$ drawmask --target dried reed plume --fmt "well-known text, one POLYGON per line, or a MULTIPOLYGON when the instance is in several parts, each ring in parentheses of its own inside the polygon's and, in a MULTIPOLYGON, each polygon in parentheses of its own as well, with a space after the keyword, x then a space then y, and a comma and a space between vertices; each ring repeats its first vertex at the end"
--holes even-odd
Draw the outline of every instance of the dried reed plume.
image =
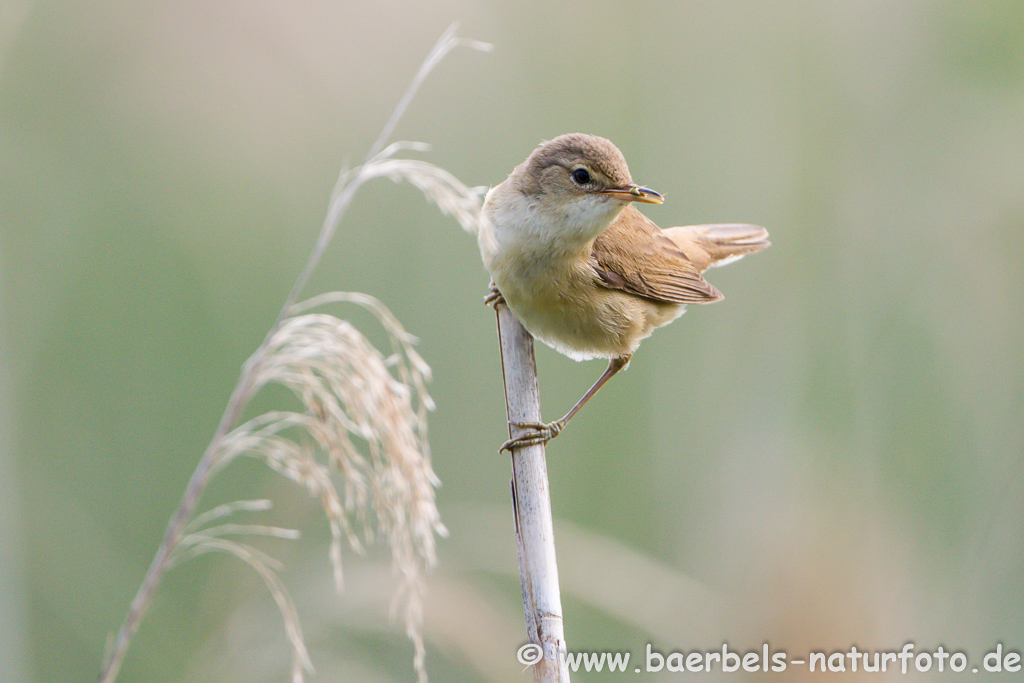
POLYGON ((239 456, 257 458, 319 499, 333 534, 329 555, 338 589, 342 590, 342 539, 358 552, 378 535, 387 540, 400 587, 394 604, 403 606, 406 631, 415 648, 414 666, 420 681, 426 681, 421 623, 424 571, 436 563, 435 534, 445 534, 435 502, 436 476, 431 467, 426 415, 433 405, 426 389, 431 370, 413 348, 415 342, 381 302, 364 294, 328 293, 297 303, 358 188, 370 178, 385 177, 410 183, 470 232, 475 232, 480 196, 446 171, 425 161, 396 158, 398 151, 427 149, 416 143, 385 144, 426 74, 453 48, 460 45, 489 50, 489 45, 456 37, 453 26, 437 41, 362 164, 341 174, 314 250, 264 341, 244 365, 215 434, 203 454, 120 629, 110 643, 98 679, 104 683, 115 680, 132 639, 166 571, 180 562, 211 552, 229 553, 250 565, 265 582, 282 615, 293 656, 292 680, 301 682, 313 670, 295 608, 279 575, 284 568, 274 558, 233 536, 298 537, 294 530, 224 521, 236 513, 268 510, 268 500, 238 501, 197 515, 198 503, 211 477, 239 456), (344 301, 370 310, 386 331, 392 347, 385 356, 350 323, 314 309, 344 301), (259 389, 272 382, 285 386, 298 398, 302 411, 270 411, 236 426, 246 406, 259 389))

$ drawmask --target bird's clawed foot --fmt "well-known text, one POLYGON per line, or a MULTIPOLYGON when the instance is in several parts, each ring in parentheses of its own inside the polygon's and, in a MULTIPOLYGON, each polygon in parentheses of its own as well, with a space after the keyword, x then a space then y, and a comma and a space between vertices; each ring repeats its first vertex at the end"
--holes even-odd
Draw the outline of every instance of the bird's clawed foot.
POLYGON ((505 305, 506 303, 504 298, 501 293, 493 282, 490 282, 488 289, 488 293, 484 298, 484 304, 497 308, 498 305, 505 305))
POLYGON ((545 443, 558 436, 565 426, 566 422, 564 418, 551 423, 529 422, 509 422, 510 425, 526 431, 525 433, 510 439, 501 446, 498 453, 506 451, 510 452, 514 449, 545 443))

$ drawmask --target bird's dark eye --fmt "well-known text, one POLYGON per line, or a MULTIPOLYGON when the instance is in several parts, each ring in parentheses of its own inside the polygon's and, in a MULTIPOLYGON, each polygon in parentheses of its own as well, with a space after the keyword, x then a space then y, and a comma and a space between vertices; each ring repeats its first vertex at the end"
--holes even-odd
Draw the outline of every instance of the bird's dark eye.
POLYGON ((575 182, 580 185, 588 184, 591 180, 591 176, 587 170, 583 168, 577 168, 572 171, 572 177, 575 182))

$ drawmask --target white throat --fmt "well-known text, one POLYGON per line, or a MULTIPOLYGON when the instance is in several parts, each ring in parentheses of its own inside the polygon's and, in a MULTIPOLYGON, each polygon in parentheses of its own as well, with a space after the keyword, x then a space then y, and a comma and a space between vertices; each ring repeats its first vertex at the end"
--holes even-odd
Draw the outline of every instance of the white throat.
POLYGON ((535 196, 524 194, 503 184, 489 190, 483 207, 479 242, 485 265, 489 265, 500 250, 513 249, 518 253, 549 254, 554 251, 563 253, 584 249, 618 217, 625 205, 613 198, 589 194, 576 197, 561 203, 549 202, 535 196))

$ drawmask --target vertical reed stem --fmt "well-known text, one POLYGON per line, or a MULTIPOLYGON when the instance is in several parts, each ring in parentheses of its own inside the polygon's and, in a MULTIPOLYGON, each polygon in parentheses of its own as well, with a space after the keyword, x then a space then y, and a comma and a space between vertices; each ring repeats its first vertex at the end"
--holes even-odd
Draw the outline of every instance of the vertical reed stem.
MULTIPOLYGON (((560 666, 566 648, 556 560, 550 493, 547 475, 544 443, 512 449, 513 480, 512 488, 518 559, 527 632, 530 642, 542 647, 543 656, 533 665, 534 681, 546 683, 569 683, 568 669, 560 666)), ((541 422, 541 412, 532 337, 515 318, 506 305, 498 304, 497 318, 508 418, 509 422, 541 422)), ((510 425, 510 437, 515 437, 518 430, 510 425)))

